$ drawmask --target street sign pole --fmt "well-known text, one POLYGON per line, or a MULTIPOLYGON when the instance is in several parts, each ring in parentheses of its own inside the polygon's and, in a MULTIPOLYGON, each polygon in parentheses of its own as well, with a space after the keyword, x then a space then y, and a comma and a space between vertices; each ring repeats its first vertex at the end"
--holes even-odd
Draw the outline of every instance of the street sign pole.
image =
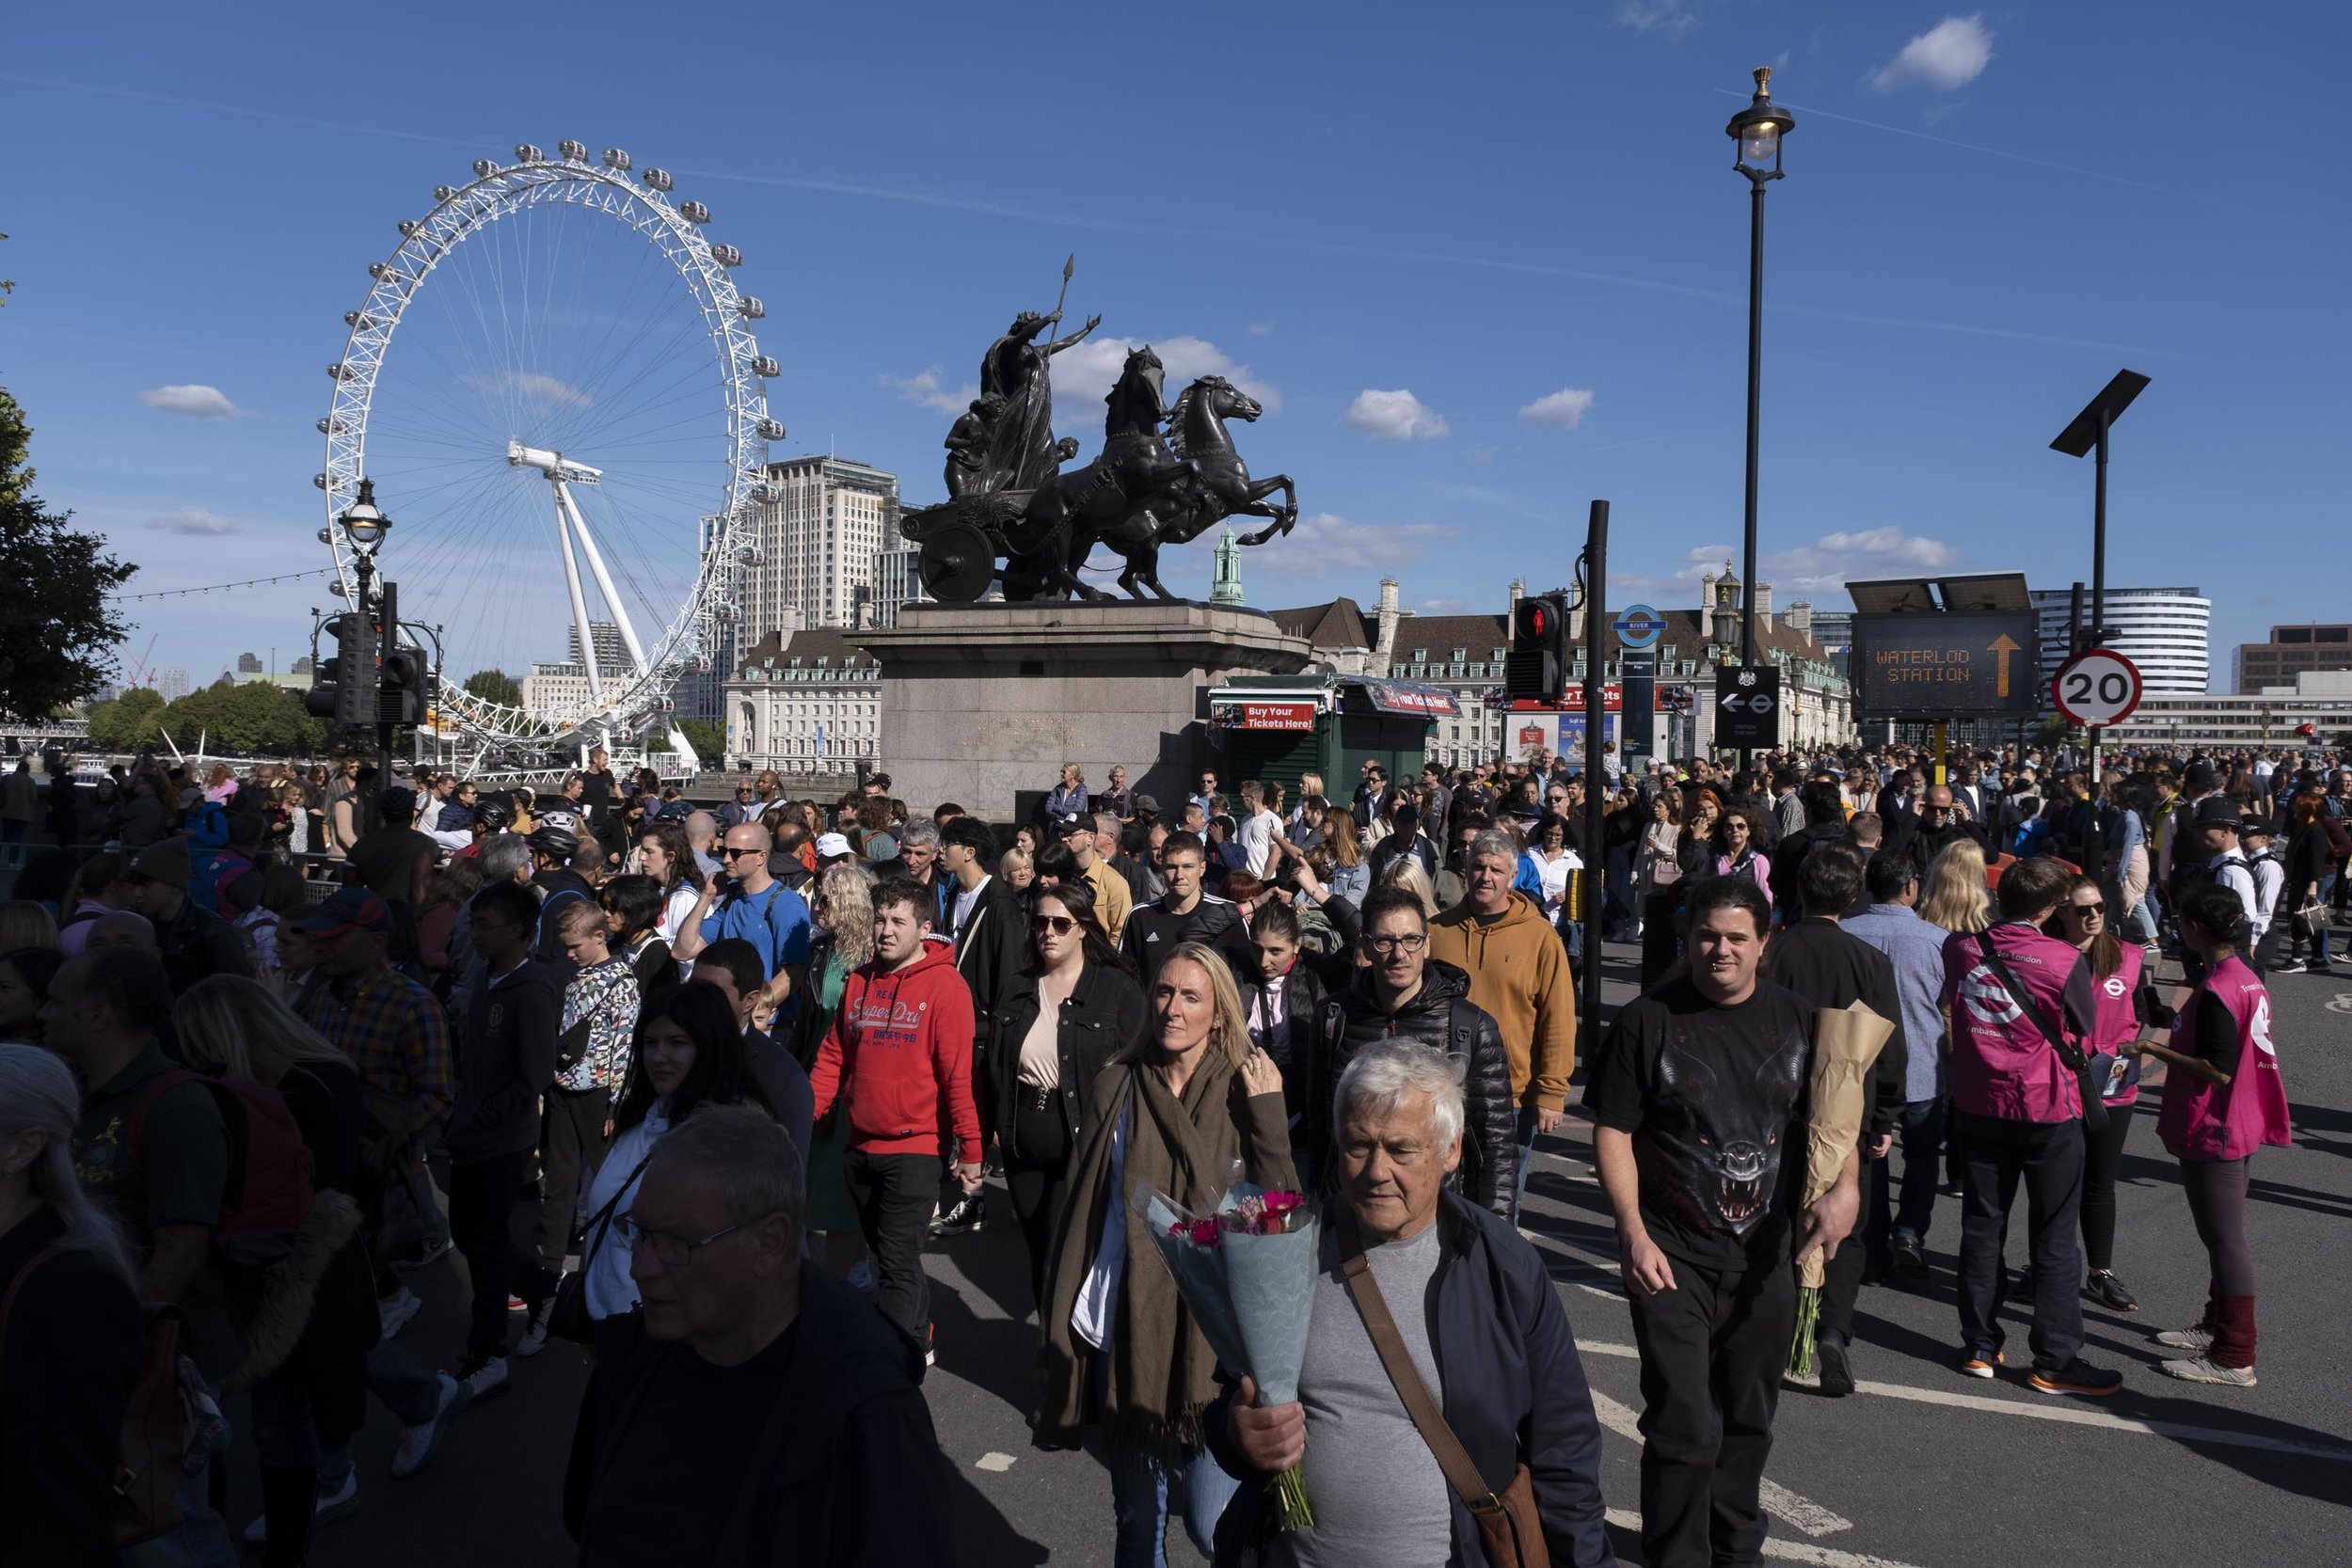
POLYGON ((1947 767, 1947 759, 1948 722, 1940 719, 1933 724, 1933 738, 1934 757, 1932 784, 1939 787, 1947 785, 1948 782, 1947 767))
POLYGON ((1602 752, 1606 717, 1601 630, 1606 617, 1606 554, 1610 501, 1597 499, 1591 502, 1585 553, 1585 619, 1587 672, 1583 689, 1585 715, 1584 818, 1585 869, 1582 873, 1583 974, 1581 977, 1582 1038, 1600 1039, 1602 927, 1601 868, 1605 867, 1605 797, 1602 752))

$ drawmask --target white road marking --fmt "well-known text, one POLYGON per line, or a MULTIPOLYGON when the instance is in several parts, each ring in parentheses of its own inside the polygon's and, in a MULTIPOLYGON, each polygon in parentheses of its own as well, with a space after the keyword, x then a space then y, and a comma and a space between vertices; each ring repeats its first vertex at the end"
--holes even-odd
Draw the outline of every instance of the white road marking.
MULTIPOLYGON (((1814 1564, 1819 1568, 1913 1568, 1909 1565, 1895 1560, 1803 1542, 1790 1541, 1768 1536, 1761 1551, 1765 1558, 1814 1564)), ((1611 1509, 1606 1512, 1606 1523, 1624 1529, 1638 1531, 1641 1525, 1641 1514, 1631 1510, 1611 1509)))
MULTIPOLYGON (((1810 1535, 1819 1536, 1851 1528, 1852 1522, 1767 1479, 1761 1484, 1759 1499, 1764 1510, 1810 1535)), ((1609 1429, 1638 1443, 1642 1441, 1637 1412, 1611 1397, 1596 1390, 1592 1395, 1598 1420, 1609 1429)))
MULTIPOLYGON (((1856 1382, 1857 1393, 1963 1409, 2165 1437, 2185 1442, 2245 1448, 2343 1463, 2352 1463, 2352 1447, 2302 1442, 2255 1433, 2161 1420, 2149 1420, 2122 1417, 2077 1402, 2033 1403, 2014 1399, 1929 1389, 1866 1380, 1856 1382)), ((1580 1339, 1578 1347, 1581 1354, 1639 1360, 1639 1350, 1634 1346, 1580 1339)), ((1607 1396, 1595 1393, 1597 1409, 1607 1396)), ((1612 1400, 1608 1402, 1620 1410, 1630 1410, 1612 1400)), ((1603 1424, 1612 1424, 1604 1412, 1603 1424)))
POLYGON ((979 1470, 993 1472, 1003 1472, 1011 1468, 1015 1462, 1015 1456, 994 1450, 984 1454, 975 1462, 975 1467, 979 1470))

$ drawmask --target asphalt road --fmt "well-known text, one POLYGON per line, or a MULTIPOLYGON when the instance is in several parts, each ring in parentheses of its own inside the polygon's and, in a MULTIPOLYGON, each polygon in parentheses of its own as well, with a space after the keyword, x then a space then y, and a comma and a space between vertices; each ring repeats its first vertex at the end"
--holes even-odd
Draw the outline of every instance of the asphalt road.
MULTIPOLYGON (((2088 1356, 2126 1372, 2119 1396, 2083 1402, 2033 1393, 2014 1372, 1993 1384, 1960 1377, 1952 1273, 1958 1200, 1941 1199, 1929 1243, 1933 1275, 1917 1287, 1866 1289, 1857 1317, 1857 1396, 1836 1402, 1791 1388, 1782 1400, 1772 1465, 1772 1559, 1844 1568, 1940 1568, 2036 1559, 2089 1565, 2344 1561, 2352 1489, 2352 1378, 2342 1305, 2352 1296, 2352 1252, 2338 1227, 2352 1217, 2352 980, 2288 974, 2272 980, 2278 1047, 2294 1111, 2296 1147, 2257 1157, 2250 1226, 2261 1282, 2261 1386, 2244 1391, 2181 1384, 2157 1373, 2152 1333, 2197 1318, 2206 1277, 2173 1164, 2154 1137, 2155 1097, 2143 1102, 2125 1154, 2116 1267, 2143 1303, 2137 1315, 2087 1307, 2088 1356)), ((1009 1223, 930 1248, 940 1360, 926 1387, 956 1482, 957 1536, 964 1568, 1110 1562, 1109 1486, 1094 1457, 1032 1449, 1023 1419, 1034 1343, 1021 1243, 1009 1223)), ((396 1429, 379 1409, 361 1439, 362 1506, 321 1530, 312 1556, 317 1568, 532 1567, 573 1560, 559 1515, 563 1466, 586 1365, 561 1343, 514 1369, 514 1394, 462 1416, 432 1466, 406 1482, 385 1474, 396 1429)), ((1621 1528, 1637 1521, 1637 1369, 1605 1202, 1590 1173, 1588 1133, 1574 1124, 1542 1151, 1530 1185, 1529 1231, 1547 1256, 1579 1338, 1605 1427, 1603 1489, 1621 1528)), ((462 1288, 448 1263, 413 1276, 429 1307, 401 1340, 428 1365, 453 1361, 462 1339, 462 1288)), ((249 1451, 241 1448, 230 1520, 241 1526, 255 1507, 249 1451)), ((1632 952, 1611 949, 1611 1001, 1630 991, 1632 952)), ((1179 1528, 1168 1552, 1172 1564, 1197 1562, 1179 1528)), ((1626 1560, 1639 1560, 1634 1534, 1612 1531, 1626 1560)))

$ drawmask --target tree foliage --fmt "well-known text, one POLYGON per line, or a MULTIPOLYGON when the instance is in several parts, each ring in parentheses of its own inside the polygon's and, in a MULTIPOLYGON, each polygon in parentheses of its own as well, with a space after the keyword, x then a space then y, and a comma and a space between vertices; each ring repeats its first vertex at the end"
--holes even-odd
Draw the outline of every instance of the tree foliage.
POLYGON ((462 689, 485 701, 515 707, 522 705, 522 692, 516 681, 501 670, 487 669, 474 673, 464 681, 462 689))
POLYGON ((127 752, 160 741, 162 732, 159 721, 167 705, 160 694, 148 688, 132 688, 114 699, 92 705, 87 715, 89 736, 93 743, 107 750, 127 752))
POLYGON ((48 513, 30 488, 35 473, 26 461, 30 434, 20 407, 5 390, 0 390, 0 712, 28 719, 43 717, 86 699, 104 683, 114 664, 113 647, 122 640, 126 629, 106 597, 136 570, 104 552, 103 539, 67 528, 69 515, 48 513))
POLYGON ((299 692, 265 682, 239 684, 221 682, 192 692, 164 707, 159 720, 161 729, 183 751, 201 744, 208 753, 255 754, 283 756, 318 754, 329 750, 333 737, 331 725, 308 714, 299 692))
POLYGON ((675 725, 697 753, 705 769, 718 770, 724 768, 725 736, 723 724, 716 721, 695 720, 676 720, 675 725))

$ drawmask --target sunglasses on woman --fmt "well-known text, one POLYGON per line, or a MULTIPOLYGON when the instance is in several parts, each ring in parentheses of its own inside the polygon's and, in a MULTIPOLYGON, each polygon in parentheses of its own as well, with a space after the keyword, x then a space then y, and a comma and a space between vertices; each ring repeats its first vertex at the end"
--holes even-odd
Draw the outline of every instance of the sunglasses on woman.
POLYGON ((1076 927, 1077 920, 1067 915, 1056 916, 1040 914, 1032 916, 1029 923, 1032 931, 1041 934, 1050 933, 1057 936, 1065 936, 1076 927))

